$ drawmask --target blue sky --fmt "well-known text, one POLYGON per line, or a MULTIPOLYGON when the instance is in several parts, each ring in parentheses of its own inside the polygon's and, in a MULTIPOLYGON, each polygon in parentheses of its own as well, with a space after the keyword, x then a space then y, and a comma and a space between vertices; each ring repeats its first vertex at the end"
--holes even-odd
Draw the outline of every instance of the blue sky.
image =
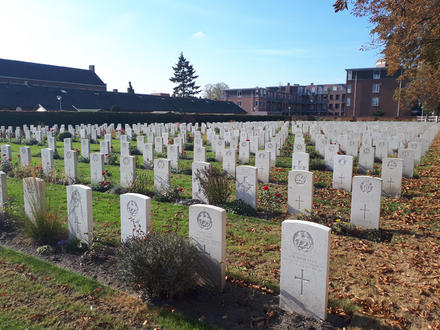
POLYGON ((84 1, 15 0, 0 2, 0 58, 12 59, 67 66, 85 68, 90 64, 95 64, 97 73, 107 84, 109 89, 117 88, 124 92, 131 81, 136 93, 171 92, 173 85, 169 80, 172 74, 171 66, 175 64, 181 50, 193 65, 199 77, 197 83, 202 86, 208 83, 225 82, 232 88, 263 86, 274 86, 287 83, 339 83, 345 81, 345 68, 367 67, 374 66, 379 55, 378 50, 360 51, 361 47, 370 41, 368 20, 354 17, 347 12, 335 14, 332 7, 333 0, 306 1, 297 0, 262 1, 258 0, 220 1, 203 0, 112 1, 84 1))

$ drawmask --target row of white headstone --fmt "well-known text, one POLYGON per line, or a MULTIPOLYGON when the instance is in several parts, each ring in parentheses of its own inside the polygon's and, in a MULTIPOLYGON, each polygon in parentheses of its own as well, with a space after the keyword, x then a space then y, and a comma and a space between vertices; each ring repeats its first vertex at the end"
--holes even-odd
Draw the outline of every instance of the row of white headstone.
MULTIPOLYGON (((309 316, 325 319, 327 314, 328 280, 330 245, 330 228, 320 225, 308 222, 296 220, 287 220, 282 223, 280 290, 280 308, 290 312, 294 311, 309 316)), ((189 237, 204 255, 208 257, 205 261, 214 282, 221 292, 225 285, 226 251, 226 213, 224 209, 215 206, 200 204, 189 206, 189 237)), ((70 185, 66 187, 67 195, 67 211, 69 236, 88 244, 93 236, 93 225, 92 192, 91 188, 83 185, 70 185)), ((151 230, 151 198, 140 194, 127 193, 120 196, 121 241, 125 241, 133 236, 143 237, 151 230)), ((23 188, 25 212, 30 221, 34 221, 38 211, 44 211, 46 207, 44 181, 38 178, 31 177, 23 179, 23 188)), ((6 175, 0 171, 0 206, 7 201, 6 175)))

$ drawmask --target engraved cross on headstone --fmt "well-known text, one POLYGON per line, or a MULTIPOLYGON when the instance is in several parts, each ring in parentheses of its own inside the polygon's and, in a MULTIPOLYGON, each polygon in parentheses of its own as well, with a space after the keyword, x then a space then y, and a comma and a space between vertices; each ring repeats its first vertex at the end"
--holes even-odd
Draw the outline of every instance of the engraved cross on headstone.
POLYGON ((386 182, 389 183, 390 187, 390 190, 393 182, 394 184, 394 181, 393 181, 391 176, 390 176, 388 181, 386 182))
POLYGON ((302 208, 301 207, 300 205, 302 204, 300 203, 305 201, 301 200, 301 196, 299 196, 297 200, 294 200, 298 202, 298 209, 302 208))
POLYGON ((338 177, 340 180, 340 184, 342 185, 344 177, 342 174, 338 177))
POLYGON ((364 208, 362 210, 362 208, 359 210, 363 211, 363 218, 365 221, 366 213, 367 212, 370 210, 366 209, 366 204, 364 204, 364 208))
POLYGON ((303 274, 304 270, 302 268, 301 271, 301 277, 295 276, 294 279, 296 280, 300 280, 301 282, 301 290, 300 294, 303 295, 304 283, 305 282, 310 282, 310 280, 306 279, 305 279, 303 274))

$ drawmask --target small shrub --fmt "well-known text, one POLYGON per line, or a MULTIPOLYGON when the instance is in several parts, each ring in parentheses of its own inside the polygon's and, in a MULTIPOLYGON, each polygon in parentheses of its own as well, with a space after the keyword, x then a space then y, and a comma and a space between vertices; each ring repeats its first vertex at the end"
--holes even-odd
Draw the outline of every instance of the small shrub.
POLYGON ((147 172, 143 171, 138 171, 136 174, 136 179, 128 189, 131 193, 137 193, 145 195, 152 193, 150 188, 153 184, 151 178, 149 177, 147 172))
POLYGON ((107 164, 112 165, 117 165, 118 158, 116 153, 112 153, 108 154, 105 154, 105 159, 107 164))
POLYGON ((72 134, 69 132, 65 131, 65 132, 59 134, 58 139, 59 141, 63 142, 65 138, 72 138, 72 134))
POLYGON ((109 256, 108 255, 112 253, 110 246, 109 246, 105 243, 104 238, 99 232, 95 232, 90 242, 89 246, 85 250, 83 254, 83 259, 92 260, 100 260, 105 259, 109 256))
POLYGON ((327 187, 326 183, 322 182, 315 182, 314 185, 315 188, 318 189, 326 188, 327 187))
POLYGON ((54 160, 55 159, 61 159, 61 156, 60 156, 58 151, 56 147, 53 153, 54 160))
POLYGON ((222 206, 227 212, 240 215, 247 216, 255 216, 258 212, 252 207, 241 200, 235 200, 222 205, 222 206))
POLYGON ((65 230, 64 225, 64 221, 55 214, 55 215, 45 210, 37 210, 33 213, 34 215, 35 221, 27 220, 25 226, 25 230, 28 235, 37 243, 43 245, 55 245, 59 241, 67 236, 66 228, 65 230))
POLYGON ((117 259, 118 271, 122 278, 130 282, 134 287, 138 288, 150 298, 173 298, 184 294, 192 290, 200 283, 210 283, 204 278, 203 256, 199 249, 188 240, 173 233, 159 232, 150 232, 143 238, 133 237, 122 243, 117 255, 117 259))
POLYGON ((187 151, 193 151, 194 149, 194 145, 189 143, 185 143, 184 146, 184 150, 187 151))
POLYGON ((90 163, 90 159, 88 158, 86 158, 82 156, 81 155, 78 159, 78 162, 83 163, 90 163))
POLYGON ((192 175, 192 169, 190 168, 185 168, 181 170, 181 174, 188 175, 192 175))
POLYGON ((130 155, 142 155, 142 153, 138 150, 136 146, 134 146, 130 145, 129 150, 130 155))
POLYGON ((62 252, 67 253, 81 253, 81 254, 87 251, 87 245, 84 244, 74 237, 66 239, 64 239, 57 242, 56 245, 57 249, 60 249, 62 252))
POLYGON ((168 202, 173 203, 180 199, 180 193, 182 192, 183 188, 179 187, 171 186, 159 192, 156 192, 154 196, 154 200, 161 202, 168 202))
POLYGON ((2 209, 0 209, 0 233, 13 231, 12 230, 15 228, 15 222, 14 222, 12 217, 9 213, 7 208, 5 207, 2 209))
POLYGON ((207 157, 207 162, 216 162, 217 161, 215 157, 207 157))
POLYGON ((227 173, 213 166, 212 166, 207 169, 204 169, 195 173, 196 176, 200 183, 201 187, 208 199, 210 205, 222 205, 226 203, 231 194, 231 190, 229 186, 229 182, 227 178, 227 173))
POLYGON ((0 163, 0 171, 2 171, 7 174, 13 171, 13 167, 12 160, 4 159, 2 159, 0 163))
POLYGON ((311 160, 316 159, 323 159, 325 158, 321 155, 320 155, 318 151, 316 151, 314 147, 307 147, 307 149, 312 148, 314 148, 309 151, 307 151, 309 154, 309 156, 311 160))
POLYGON ((192 158, 187 152, 183 151, 182 152, 180 156, 181 159, 192 160, 192 158))
POLYGON ((96 184, 92 184, 91 187, 93 191, 104 192, 106 192, 112 188, 111 178, 112 174, 107 170, 104 170, 102 173, 103 179, 104 180, 96 184))
POLYGON ((322 170, 322 171, 326 170, 326 168, 325 161, 322 159, 318 159, 314 158, 316 159, 311 159, 310 164, 310 170, 322 170))

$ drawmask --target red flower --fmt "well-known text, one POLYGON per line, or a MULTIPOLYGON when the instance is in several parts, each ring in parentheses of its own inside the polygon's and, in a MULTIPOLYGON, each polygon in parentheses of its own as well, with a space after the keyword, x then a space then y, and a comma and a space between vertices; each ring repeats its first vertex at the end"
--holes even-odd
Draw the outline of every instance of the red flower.
POLYGON ((277 168, 274 170, 277 172, 280 170, 277 168))
POLYGON ((281 197, 281 195, 278 191, 275 195, 277 197, 281 197))
POLYGON ((113 149, 112 145, 111 147, 110 145, 110 149, 113 149))
POLYGON ((339 151, 337 153, 338 155, 341 154, 339 151))
POLYGON ((106 152, 105 156, 108 157, 108 154, 106 152))
POLYGON ((104 172, 106 171, 102 172, 102 176, 105 176, 106 173, 104 172))
POLYGON ((265 190, 265 191, 269 189, 270 188, 266 185, 266 187, 265 185, 263 189, 265 190))
POLYGON ((284 144, 281 145, 284 146, 284 144))
POLYGON ((9 157, 8 161, 12 161, 11 157, 10 159, 9 157))
POLYGON ((105 185, 104 181, 101 185, 103 188, 105 185))
POLYGON ((178 189, 179 192, 183 191, 183 189, 184 188, 180 187, 178 189))

